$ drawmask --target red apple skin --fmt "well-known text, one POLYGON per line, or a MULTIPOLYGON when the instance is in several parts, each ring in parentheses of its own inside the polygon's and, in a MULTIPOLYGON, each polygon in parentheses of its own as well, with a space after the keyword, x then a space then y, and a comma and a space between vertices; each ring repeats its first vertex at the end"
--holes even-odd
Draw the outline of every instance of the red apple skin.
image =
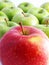
POLYGON ((46 35, 41 31, 40 30, 33 27, 24 26, 24 28, 23 26, 24 30, 28 31, 28 33, 30 34, 26 35, 21 34, 21 29, 18 25, 18 27, 16 27, 12 29, 4 35, 0 41, 0 48, 1 56, 0 54, 1 58, 1 61, 2 65, 49 65, 49 41, 46 35))

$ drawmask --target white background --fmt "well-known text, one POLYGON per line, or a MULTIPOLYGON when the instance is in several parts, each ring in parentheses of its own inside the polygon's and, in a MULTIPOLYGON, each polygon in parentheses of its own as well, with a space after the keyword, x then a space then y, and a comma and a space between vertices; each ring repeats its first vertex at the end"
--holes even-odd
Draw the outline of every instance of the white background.
MULTIPOLYGON (((49 2, 49 0, 10 0, 15 3, 16 6, 22 2, 29 2, 34 4, 32 5, 36 5, 34 6, 41 7, 39 6, 46 2, 49 2)), ((1 62, 0 64, 1 65, 1 62)))
POLYGON ((49 0, 10 0, 16 4, 14 5, 17 5, 22 2, 27 2, 25 1, 33 3, 34 5, 38 7, 42 4, 46 2, 49 2, 49 0))

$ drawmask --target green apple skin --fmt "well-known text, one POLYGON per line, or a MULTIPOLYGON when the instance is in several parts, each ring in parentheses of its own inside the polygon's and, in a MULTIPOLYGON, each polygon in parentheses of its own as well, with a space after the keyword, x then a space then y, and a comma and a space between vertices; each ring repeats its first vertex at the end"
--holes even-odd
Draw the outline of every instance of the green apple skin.
POLYGON ((11 21, 8 21, 6 24, 6 21, 2 21, 1 23, 0 21, 0 38, 2 38, 2 36, 12 28, 16 26, 20 26, 16 23, 11 21))
POLYGON ((0 24, 0 40, 1 38, 9 29, 10 28, 2 24, 0 24))
POLYGON ((48 26, 44 25, 39 25, 35 26, 35 27, 43 31, 48 37, 49 39, 49 24, 48 26))
POLYGON ((0 21, 0 24, 2 24, 8 27, 18 26, 19 24, 16 23, 12 21, 7 21, 7 23, 4 19, 4 21, 0 21))
POLYGON ((41 8, 33 8, 29 10, 28 13, 30 13, 34 15, 38 18, 39 22, 40 24, 43 19, 44 18, 49 15, 49 14, 45 9, 41 8))
POLYGON ((8 7, 2 9, 2 11, 8 16, 9 20, 11 20, 15 14, 22 12, 23 12, 23 10, 17 7, 18 8, 12 7, 8 8, 10 7, 6 8, 8 7))
POLYGON ((33 4, 27 2, 23 2, 19 4, 18 7, 20 7, 26 14, 27 11, 33 7, 34 7, 33 4))
POLYGON ((8 27, 12 27, 11 28, 15 26, 19 26, 20 25, 16 23, 11 21, 8 21, 8 27))
POLYGON ((0 11, 0 21, 4 21, 5 17, 7 21, 8 20, 9 20, 7 16, 4 12, 0 11))
POLYGON ((10 2, 10 0, 1 0, 4 2, 10 2))
POLYGON ((47 2, 43 4, 40 6, 45 9, 49 12, 49 2, 47 2))
POLYGON ((13 21, 17 23, 22 22, 23 25, 31 26, 36 25, 40 24, 39 23, 38 19, 33 15, 28 13, 23 13, 25 14, 21 13, 19 13, 15 15, 12 20, 13 21))
POLYGON ((2 20, 1 19, 0 24, 2 24, 6 26, 8 24, 4 21, 6 20, 2 20))
POLYGON ((10 20, 6 17, 2 16, 0 16, 0 22, 5 21, 5 18, 8 22, 10 20))
POLYGON ((15 5, 11 2, 5 2, 1 1, 0 4, 0 10, 1 10, 6 7, 13 7, 15 5))
POLYGON ((41 22, 41 24, 48 24, 49 26, 49 15, 45 17, 41 22))
POLYGON ((0 12, 0 16, 2 16, 7 17, 5 13, 1 11, 0 12))

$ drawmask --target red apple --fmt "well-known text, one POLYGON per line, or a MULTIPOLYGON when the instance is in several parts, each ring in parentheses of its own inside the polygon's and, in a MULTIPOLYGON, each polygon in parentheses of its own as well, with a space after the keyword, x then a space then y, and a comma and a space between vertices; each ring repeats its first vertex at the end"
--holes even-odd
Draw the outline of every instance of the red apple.
POLYGON ((27 26, 23 26, 23 31, 22 29, 19 25, 18 27, 16 27, 12 29, 4 35, 0 41, 0 50, 1 56, 0 54, 1 58, 1 61, 2 65, 49 65, 49 41, 48 37, 44 34, 45 33, 36 28, 27 26))

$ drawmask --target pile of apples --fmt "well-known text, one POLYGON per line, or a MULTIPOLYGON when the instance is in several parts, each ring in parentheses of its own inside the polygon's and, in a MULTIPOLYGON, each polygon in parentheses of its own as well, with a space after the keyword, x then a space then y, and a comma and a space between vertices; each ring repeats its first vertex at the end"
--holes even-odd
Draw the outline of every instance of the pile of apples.
POLYGON ((27 2, 23 2, 21 3, 16 7, 13 2, 12 2, 8 0, 4 0, 0 2, 0 61, 1 65, 49 65, 49 2, 47 2, 41 5, 39 8, 34 6, 33 4, 27 2))

